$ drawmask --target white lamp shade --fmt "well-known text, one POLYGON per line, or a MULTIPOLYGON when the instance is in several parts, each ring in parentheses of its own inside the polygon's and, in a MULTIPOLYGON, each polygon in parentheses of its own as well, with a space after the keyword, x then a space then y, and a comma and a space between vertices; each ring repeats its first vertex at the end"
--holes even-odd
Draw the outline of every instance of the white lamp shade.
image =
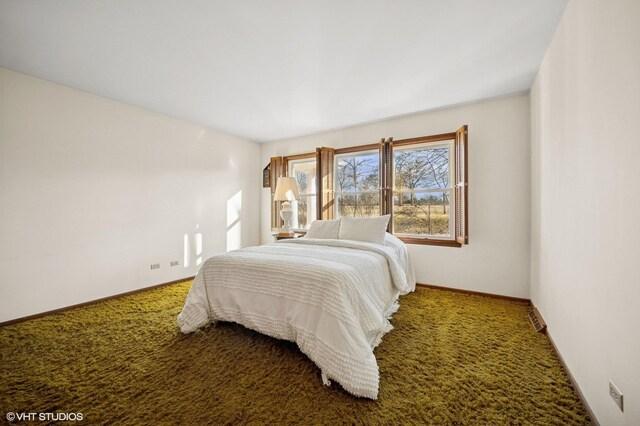
POLYGON ((290 201, 299 199, 299 194, 297 182, 294 177, 279 177, 277 181, 276 188, 274 196, 274 201, 290 201))

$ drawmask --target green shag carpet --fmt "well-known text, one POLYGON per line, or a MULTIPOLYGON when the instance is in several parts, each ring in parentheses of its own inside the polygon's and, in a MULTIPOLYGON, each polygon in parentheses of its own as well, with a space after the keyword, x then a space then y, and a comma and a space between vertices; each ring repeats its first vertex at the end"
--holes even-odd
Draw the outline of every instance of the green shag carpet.
POLYGON ((318 368, 290 342, 275 340, 232 323, 217 323, 191 335, 182 335, 174 322, 183 305, 190 283, 184 282, 0 328, 0 424, 8 412, 46 413, 51 412, 82 413, 85 424, 357 424, 554 425, 589 424, 589 419, 545 336, 534 332, 527 318, 527 304, 425 288, 401 298, 401 307, 393 320, 394 328, 375 351, 382 378, 378 401, 354 398, 335 383, 330 387, 323 386, 318 368))

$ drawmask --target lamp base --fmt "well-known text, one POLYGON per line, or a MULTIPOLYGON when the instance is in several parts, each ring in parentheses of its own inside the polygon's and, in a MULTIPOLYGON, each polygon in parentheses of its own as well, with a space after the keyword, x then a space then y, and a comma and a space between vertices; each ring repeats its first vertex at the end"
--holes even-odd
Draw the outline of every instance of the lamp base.
POLYGON ((283 201, 282 204, 280 215, 284 223, 283 227, 281 229, 281 233, 293 233, 291 225, 291 221, 293 213, 291 206, 289 201, 283 201))

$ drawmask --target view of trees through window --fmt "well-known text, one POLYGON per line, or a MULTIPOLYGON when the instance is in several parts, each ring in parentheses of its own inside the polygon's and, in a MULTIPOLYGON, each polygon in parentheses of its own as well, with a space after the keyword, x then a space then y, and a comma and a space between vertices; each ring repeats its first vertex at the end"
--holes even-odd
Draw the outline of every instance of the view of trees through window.
POLYGON ((451 236, 451 226, 452 216, 450 205, 452 194, 449 160, 451 149, 451 143, 444 145, 422 145, 394 148, 394 233, 404 234, 447 237, 451 236))
POLYGON ((336 186, 335 197, 336 207, 338 216, 350 216, 357 217, 376 216, 380 214, 380 201, 379 190, 380 184, 379 161, 378 151, 336 156, 336 177, 335 182, 336 186))
POLYGON ((296 178, 300 195, 300 200, 292 202, 292 208, 294 212, 292 220, 292 227, 295 229, 305 229, 309 227, 312 221, 316 219, 316 165, 315 158, 308 160, 299 160, 290 162, 288 171, 289 175, 296 178))
MULTIPOLYGON (((468 244, 468 183, 467 160, 468 126, 464 125, 453 132, 403 139, 383 138, 380 142, 339 148, 321 147, 314 152, 271 158, 272 174, 296 177, 301 200, 292 203, 294 214, 292 226, 299 229, 308 228, 320 211, 324 219, 338 218, 342 216, 361 217, 372 217, 392 213, 391 231, 407 243, 457 247, 468 244), (322 173, 322 178, 318 179, 317 173, 322 173)), ((280 222, 275 216, 277 203, 272 203, 272 227, 278 227, 280 222)))
MULTIPOLYGON (((452 231, 452 214, 450 206, 453 188, 449 185, 454 181, 451 175, 450 159, 452 142, 401 146, 394 149, 393 220, 394 233, 416 236, 424 236, 449 238, 452 231)), ((380 214, 380 164, 378 151, 336 155, 336 175, 335 188, 336 211, 339 216, 347 215, 355 217, 376 216, 380 214)))

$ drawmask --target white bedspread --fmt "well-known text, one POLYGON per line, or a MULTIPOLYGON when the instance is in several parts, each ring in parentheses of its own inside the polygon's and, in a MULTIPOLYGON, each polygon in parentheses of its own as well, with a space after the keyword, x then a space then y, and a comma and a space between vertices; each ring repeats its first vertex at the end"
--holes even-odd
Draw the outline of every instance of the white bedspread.
POLYGON ((354 395, 377 399, 379 383, 379 371, 373 351, 385 333, 392 329, 389 319, 398 307, 397 296, 415 290, 415 280, 406 246, 394 237, 388 234, 386 246, 347 240, 310 239, 306 238, 283 240, 273 244, 246 248, 210 258, 203 265, 193 283, 177 322, 183 333, 191 333, 211 320, 231 321, 270 336, 296 342, 300 349, 321 369, 323 380, 327 385, 332 378, 354 395))

